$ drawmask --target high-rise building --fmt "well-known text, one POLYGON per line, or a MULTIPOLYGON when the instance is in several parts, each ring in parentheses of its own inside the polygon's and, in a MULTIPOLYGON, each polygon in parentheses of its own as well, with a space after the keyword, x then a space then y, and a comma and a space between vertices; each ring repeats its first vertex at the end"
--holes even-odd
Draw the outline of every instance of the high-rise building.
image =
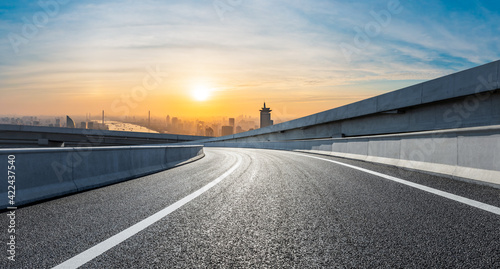
POLYGON ((60 120, 61 119, 57 118, 56 118, 55 122, 56 120, 55 127, 61 127, 60 120))
POLYGON ((233 126, 222 126, 222 136, 233 135, 234 131, 234 130, 233 126))
POLYGON ((205 125, 204 121, 198 121, 196 127, 196 135, 203 136, 205 133, 206 132, 205 125))
POLYGON ((212 128, 214 132, 214 136, 216 137, 220 136, 221 132, 220 124, 216 123, 213 123, 211 127, 212 128))
POLYGON ((172 119, 171 126, 172 128, 170 129, 174 130, 178 128, 179 120, 177 117, 173 117, 172 119))
POLYGON ((205 136, 213 137, 214 135, 214 131, 211 127, 207 127, 205 130, 205 136))
POLYGON ((69 128, 75 128, 75 125, 73 120, 68 116, 67 115, 66 127, 69 128))
POLYGON ((273 121, 271 119, 271 109, 266 107, 266 103, 264 101, 264 106, 260 111, 260 128, 262 128, 273 125, 273 121))
POLYGON ((229 126, 231 126, 233 128, 232 133, 233 135, 235 132, 235 118, 229 118, 229 126))
POLYGON ((87 123, 85 122, 81 122, 80 127, 82 129, 86 129, 87 127, 87 123))

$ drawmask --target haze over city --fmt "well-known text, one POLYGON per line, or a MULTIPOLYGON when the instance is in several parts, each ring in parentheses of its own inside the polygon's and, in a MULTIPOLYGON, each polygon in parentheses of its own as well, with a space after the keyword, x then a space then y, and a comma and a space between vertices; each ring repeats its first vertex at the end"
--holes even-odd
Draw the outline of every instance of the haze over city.
POLYGON ((257 118, 265 100, 273 110, 273 117, 287 120, 312 114, 367 98, 488 62, 499 57, 498 1, 375 1, 354 3, 347 1, 129 1, 109 1, 34 1, 3 1, 0 5, 0 92, 0 115, 75 115, 98 114, 102 109, 110 116, 146 116, 149 110, 162 119, 168 115, 197 119, 246 115, 257 118))

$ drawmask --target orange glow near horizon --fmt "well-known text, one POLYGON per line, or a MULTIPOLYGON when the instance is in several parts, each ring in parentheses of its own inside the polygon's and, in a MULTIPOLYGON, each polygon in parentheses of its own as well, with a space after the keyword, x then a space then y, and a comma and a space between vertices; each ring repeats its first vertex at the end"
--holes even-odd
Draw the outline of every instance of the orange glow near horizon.
POLYGON ((38 28, 34 35, 25 36, 25 19, 44 12, 37 4, 27 5, 22 1, 11 1, 3 6, 0 46, 0 116, 52 116, 99 115, 103 109, 109 117, 146 116, 150 110, 152 115, 202 119, 216 117, 258 116, 264 101, 273 110, 272 117, 275 122, 302 117, 358 101, 489 62, 499 57, 495 36, 498 29, 494 14, 489 15, 491 23, 487 23, 482 13, 472 14, 465 8, 462 16, 452 16, 450 23, 443 24, 433 9, 420 13, 421 8, 411 8, 411 3, 404 4, 404 15, 391 14, 393 22, 382 27, 383 31, 366 41, 369 46, 357 47, 355 25, 375 23, 372 12, 386 7, 374 3, 339 4, 335 1, 260 1, 235 7, 223 21, 211 2, 183 1, 102 1, 73 1, 61 7, 59 16, 50 16, 50 23, 38 28), (463 17, 467 18, 470 27, 465 27, 463 17))
POLYGON ((309 115, 357 101, 373 96, 374 94, 368 90, 358 90, 354 96, 348 86, 333 86, 326 90, 322 87, 309 87, 305 89, 295 86, 287 89, 287 85, 275 85, 275 83, 261 83, 257 80, 247 83, 249 86, 234 83, 230 84, 200 82, 193 83, 188 79, 176 77, 178 79, 167 79, 155 89, 149 90, 140 90, 135 82, 123 83, 116 85, 100 82, 100 86, 89 84, 84 87, 66 86, 74 89, 61 95, 51 96, 44 96, 42 92, 36 93, 31 98, 27 98, 16 105, 4 110, 13 112, 12 115, 84 115, 88 113, 96 116, 104 109, 107 116, 119 117, 130 116, 146 116, 149 110, 153 116, 158 117, 174 116, 189 118, 207 119, 213 117, 235 117, 241 115, 247 115, 253 117, 259 117, 259 112, 265 99, 268 106, 273 109, 272 118, 278 121, 284 121, 309 115))

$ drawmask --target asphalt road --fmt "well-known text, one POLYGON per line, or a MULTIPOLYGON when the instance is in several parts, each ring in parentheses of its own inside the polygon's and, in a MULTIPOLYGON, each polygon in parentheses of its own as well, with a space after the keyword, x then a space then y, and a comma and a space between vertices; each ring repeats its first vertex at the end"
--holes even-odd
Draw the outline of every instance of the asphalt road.
POLYGON ((375 175, 328 161, 332 160, 392 176, 500 208, 500 190, 386 166, 324 156, 271 150, 206 148, 204 158, 196 162, 145 177, 18 209, 16 213, 16 262, 7 260, 8 222, 7 212, 1 213, 4 253, 0 268, 52 268, 66 261, 70 264, 83 257, 83 268, 350 268, 500 268, 500 215, 375 175), (151 216, 160 211, 164 216, 151 221, 151 216), (107 251, 92 249, 95 245, 107 247, 107 251), (146 219, 150 224, 135 225, 146 219), (121 236, 121 241, 107 239, 121 236), (134 226, 135 232, 127 233, 134 226))

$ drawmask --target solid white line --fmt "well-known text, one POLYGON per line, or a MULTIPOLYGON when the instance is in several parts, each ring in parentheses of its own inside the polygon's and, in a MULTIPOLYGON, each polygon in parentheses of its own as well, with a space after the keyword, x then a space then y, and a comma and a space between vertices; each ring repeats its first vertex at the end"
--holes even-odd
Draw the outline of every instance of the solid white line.
POLYGON ((487 204, 473 200, 460 196, 436 189, 422 185, 384 174, 363 168, 332 160, 303 154, 295 153, 298 155, 330 162, 357 170, 377 176, 396 182, 415 188, 446 198, 480 209, 499 215, 500 215, 500 208, 487 204))
POLYGON ((176 210, 199 196, 213 187, 237 169, 241 163, 241 158, 238 156, 238 162, 231 168, 219 177, 203 187, 180 200, 138 223, 117 234, 102 242, 54 267, 55 269, 70 268, 77 268, 88 262, 141 231, 165 217, 176 210))

